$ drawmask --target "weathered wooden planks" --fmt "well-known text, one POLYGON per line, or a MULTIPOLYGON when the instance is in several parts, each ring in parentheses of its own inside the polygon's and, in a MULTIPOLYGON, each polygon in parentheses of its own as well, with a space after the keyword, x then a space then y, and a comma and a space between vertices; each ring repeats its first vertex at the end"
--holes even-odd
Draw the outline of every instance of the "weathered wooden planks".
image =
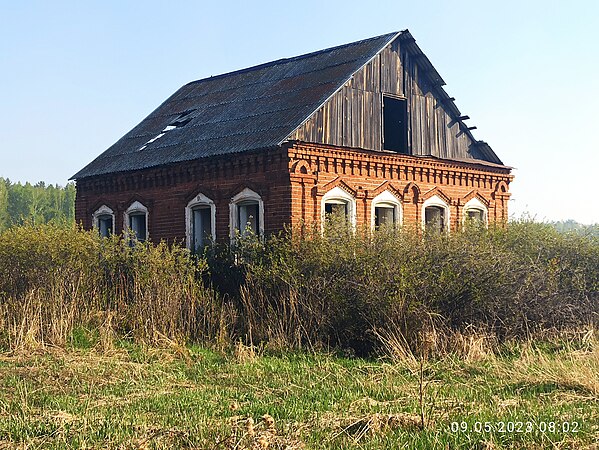
POLYGON ((383 149, 382 136, 382 94, 389 94, 407 98, 409 119, 408 144, 411 154, 418 155, 431 155, 446 159, 465 159, 470 157, 468 149, 472 142, 467 134, 460 131, 460 124, 448 112, 447 108, 435 94, 424 72, 413 57, 406 51, 402 51, 400 42, 396 40, 390 44, 361 69, 336 93, 301 126, 290 135, 289 139, 343 146, 379 150, 383 149))

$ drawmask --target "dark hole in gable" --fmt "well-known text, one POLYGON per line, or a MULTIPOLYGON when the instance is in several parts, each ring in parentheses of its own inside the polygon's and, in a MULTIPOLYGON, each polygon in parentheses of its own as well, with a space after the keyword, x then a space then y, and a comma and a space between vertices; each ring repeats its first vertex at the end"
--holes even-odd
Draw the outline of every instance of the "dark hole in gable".
POLYGON ((384 96, 383 99, 383 122, 384 144, 384 149, 395 151, 399 153, 408 154, 408 126, 407 103, 405 99, 400 99, 384 96))

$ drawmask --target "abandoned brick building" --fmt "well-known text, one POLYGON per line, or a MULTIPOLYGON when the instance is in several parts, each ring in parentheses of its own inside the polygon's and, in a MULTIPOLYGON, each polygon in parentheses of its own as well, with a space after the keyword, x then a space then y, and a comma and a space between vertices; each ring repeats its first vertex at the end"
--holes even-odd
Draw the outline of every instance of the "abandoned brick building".
POLYGON ((76 217, 86 228, 97 227, 102 235, 132 229, 139 239, 185 241, 191 249, 198 249, 210 239, 233 239, 238 231, 261 234, 280 231, 287 224, 322 222, 327 213, 340 212, 355 226, 416 224, 448 231, 458 229, 468 217, 486 223, 506 220, 511 172, 485 142, 476 140, 456 105, 443 88, 444 81, 406 30, 200 80, 183 86, 126 135, 74 176, 77 188, 76 217))

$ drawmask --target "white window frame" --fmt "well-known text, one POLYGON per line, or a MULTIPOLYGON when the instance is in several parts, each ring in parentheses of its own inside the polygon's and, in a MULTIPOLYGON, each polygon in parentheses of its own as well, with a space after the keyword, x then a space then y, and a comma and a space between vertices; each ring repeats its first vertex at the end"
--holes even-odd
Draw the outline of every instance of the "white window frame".
POLYGON ((111 233, 114 234, 115 232, 115 216, 114 212, 111 208, 104 204, 98 208, 92 215, 92 220, 93 228, 99 231, 99 221, 101 216, 111 216, 112 220, 112 228, 111 233))
POLYGON ((467 211, 470 209, 483 210, 483 223, 485 227, 488 227, 488 208, 477 198, 475 197, 470 200, 464 205, 463 210, 462 224, 465 224, 467 217, 467 211))
POLYGON ((145 241, 149 240, 149 213, 148 208, 138 201, 134 201, 127 209, 124 213, 124 224, 123 228, 127 236, 131 235, 130 234, 129 220, 131 215, 142 213, 146 214, 145 215, 145 228, 146 232, 145 241))
POLYGON ((421 225, 423 230, 426 230, 426 216, 425 212, 427 207, 435 206, 443 209, 445 214, 445 222, 444 227, 446 232, 450 232, 450 220, 451 218, 449 205, 440 197, 437 195, 435 195, 430 198, 424 201, 422 206, 421 213, 421 225))
POLYGON ((214 201, 209 198, 202 193, 198 193, 187 205, 185 209, 186 233, 186 244, 187 248, 193 251, 193 213, 193 209, 200 207, 210 207, 211 221, 211 237, 214 242, 216 239, 216 207, 214 201))
POLYGON ((229 206, 229 218, 230 238, 233 243, 236 237, 236 230, 242 231, 238 222, 238 205, 243 202, 250 201, 256 201, 258 204, 258 229, 260 238, 264 237, 264 203, 260 195, 254 191, 248 188, 245 188, 231 199, 229 206))
POLYGON ((326 203, 331 201, 342 202, 348 205, 348 216, 349 222, 354 229, 356 226, 356 199, 349 193, 343 189, 339 187, 335 187, 324 194, 321 200, 321 224, 324 229, 325 217, 325 207, 326 203))
POLYGON ((371 212, 371 227, 374 231, 375 225, 376 207, 385 206, 394 208, 394 213, 396 218, 395 227, 399 227, 403 222, 403 214, 401 201, 387 189, 380 194, 375 197, 372 201, 371 212))

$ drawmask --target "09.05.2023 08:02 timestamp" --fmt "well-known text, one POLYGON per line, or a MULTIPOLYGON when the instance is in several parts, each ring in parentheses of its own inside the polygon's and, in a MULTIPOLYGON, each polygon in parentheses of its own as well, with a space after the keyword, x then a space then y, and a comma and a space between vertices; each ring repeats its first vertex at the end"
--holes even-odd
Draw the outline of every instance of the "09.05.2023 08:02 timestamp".
POLYGON ((580 423, 576 421, 477 421, 473 422, 459 421, 454 421, 450 423, 449 428, 452 433, 538 433, 557 433, 561 434, 568 433, 577 433, 580 429, 580 423))

